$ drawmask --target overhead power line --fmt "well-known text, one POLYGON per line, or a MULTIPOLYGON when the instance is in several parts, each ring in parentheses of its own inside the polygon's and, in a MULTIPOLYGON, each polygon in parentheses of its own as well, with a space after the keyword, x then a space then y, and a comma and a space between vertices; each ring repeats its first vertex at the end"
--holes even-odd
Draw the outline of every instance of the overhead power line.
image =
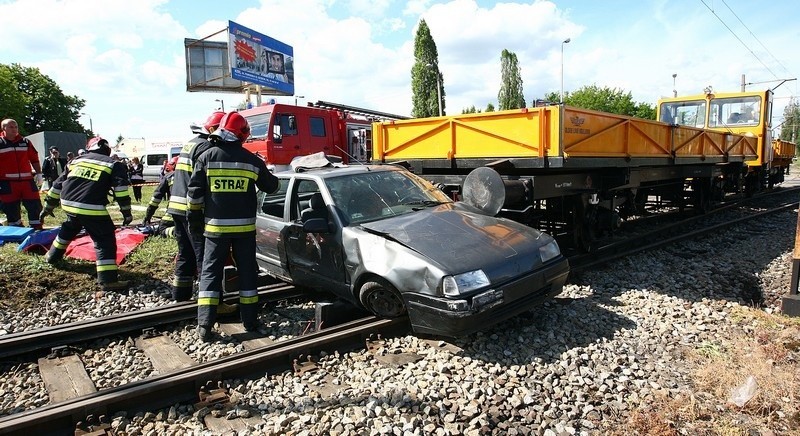
POLYGON ((756 36, 738 16, 724 0, 722 0, 725 5, 728 9, 737 19, 742 25, 750 34, 762 47, 787 73, 792 74, 781 62, 775 55, 770 52, 770 51, 756 36))
POLYGON ((709 10, 729 31, 761 64, 768 71, 777 79, 778 77, 754 52, 725 22, 704 0, 700 0, 709 10))

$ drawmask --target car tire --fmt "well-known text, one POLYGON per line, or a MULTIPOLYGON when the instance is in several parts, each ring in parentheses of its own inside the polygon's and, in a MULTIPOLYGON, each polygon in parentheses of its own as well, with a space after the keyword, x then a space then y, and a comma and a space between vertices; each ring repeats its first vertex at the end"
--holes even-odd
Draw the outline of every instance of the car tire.
POLYGON ((366 282, 361 288, 359 294, 359 299, 364 308, 375 315, 382 318, 396 318, 405 315, 407 311, 401 296, 394 286, 382 279, 375 280, 366 282))

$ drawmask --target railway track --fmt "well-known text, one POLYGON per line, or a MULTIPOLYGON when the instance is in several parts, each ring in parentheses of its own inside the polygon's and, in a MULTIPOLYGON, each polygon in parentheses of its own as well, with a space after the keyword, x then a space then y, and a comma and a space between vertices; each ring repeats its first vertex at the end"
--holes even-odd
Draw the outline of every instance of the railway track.
POLYGON ((640 229, 614 241, 601 244, 592 252, 570 256, 571 272, 577 272, 589 269, 626 256, 654 249, 688 239, 701 236, 763 216, 799 208, 797 195, 800 191, 800 187, 793 187, 750 198, 729 202, 705 214, 694 216, 644 231, 640 229))
MULTIPOLYGON (((140 331, 157 326, 188 320, 196 317, 197 311, 196 301, 188 301, 170 305, 100 318, 70 323, 0 336, 0 358, 22 357, 26 355, 46 354, 51 348, 89 341, 98 338, 140 331)), ((303 296, 302 292, 291 285, 279 283, 265 286, 259 289, 260 301, 267 303, 303 296)), ((226 297, 227 303, 235 303, 238 297, 226 297)))
MULTIPOLYGON (((382 320, 372 317, 367 317, 303 336, 258 347, 252 350, 202 364, 185 362, 185 367, 175 369, 168 373, 137 382, 52 403, 40 408, 0 418, 0 434, 66 434, 74 432, 102 432, 109 427, 105 418, 118 411, 134 412, 167 407, 179 402, 198 399, 198 393, 202 392, 197 407, 212 407, 228 401, 229 397, 224 390, 202 390, 209 383, 225 380, 283 371, 298 363, 296 359, 300 356, 312 356, 321 352, 348 351, 364 345, 372 334, 391 335, 408 331, 406 319, 382 320)), ((301 365, 295 365, 295 370, 305 370, 301 365)))

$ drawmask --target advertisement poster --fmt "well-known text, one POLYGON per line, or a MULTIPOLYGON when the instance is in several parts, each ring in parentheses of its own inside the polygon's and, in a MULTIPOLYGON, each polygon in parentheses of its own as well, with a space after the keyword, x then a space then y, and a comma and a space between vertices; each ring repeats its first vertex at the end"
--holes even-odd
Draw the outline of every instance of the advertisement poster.
POLYGON ((294 88, 293 47, 233 22, 229 20, 229 42, 228 47, 232 78, 273 89, 277 95, 294 95, 294 88))

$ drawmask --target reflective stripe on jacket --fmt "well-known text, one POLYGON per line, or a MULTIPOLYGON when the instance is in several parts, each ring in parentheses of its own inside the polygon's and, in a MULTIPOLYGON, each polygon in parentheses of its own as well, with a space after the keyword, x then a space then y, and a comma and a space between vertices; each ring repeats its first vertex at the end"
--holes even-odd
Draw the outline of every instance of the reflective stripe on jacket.
POLYGON ((56 180, 48 192, 45 200, 50 207, 55 207, 60 202, 65 212, 77 215, 92 216, 101 216, 109 214, 106 208, 109 193, 113 192, 114 197, 119 206, 121 211, 130 211, 131 207, 127 169, 124 163, 114 161, 108 156, 99 153, 89 152, 81 156, 76 157, 68 166, 64 173, 56 180))

